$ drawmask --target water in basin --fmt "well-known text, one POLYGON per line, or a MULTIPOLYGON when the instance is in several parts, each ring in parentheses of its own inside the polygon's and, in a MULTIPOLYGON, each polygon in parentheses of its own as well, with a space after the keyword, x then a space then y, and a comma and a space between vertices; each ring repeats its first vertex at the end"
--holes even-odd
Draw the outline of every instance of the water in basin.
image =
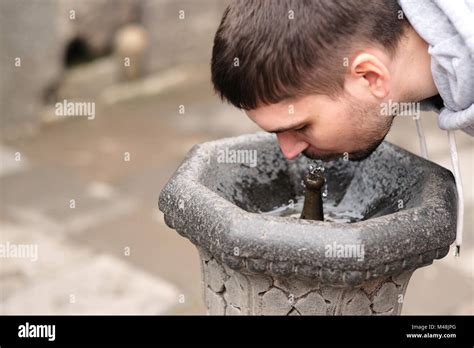
MULTIPOLYGON (((324 204, 324 222, 351 223, 363 220, 363 216, 359 212, 348 210, 342 210, 337 206, 328 202, 324 204)), ((262 214, 275 216, 300 218, 301 212, 303 208, 304 199, 303 195, 299 197, 297 197, 295 201, 275 208, 270 211, 266 212, 262 212, 262 214)))

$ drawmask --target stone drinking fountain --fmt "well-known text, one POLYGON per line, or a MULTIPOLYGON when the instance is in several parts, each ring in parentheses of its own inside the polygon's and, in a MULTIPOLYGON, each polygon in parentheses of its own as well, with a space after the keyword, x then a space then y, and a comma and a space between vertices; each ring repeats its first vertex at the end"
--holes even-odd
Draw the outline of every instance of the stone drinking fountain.
POLYGON ((400 314, 407 285, 413 271, 445 256, 455 239, 456 223, 456 195, 454 179, 450 171, 386 142, 364 161, 352 162, 342 159, 326 163, 324 173, 326 194, 323 200, 325 222, 299 219, 305 187, 301 184, 311 162, 303 156, 291 162, 282 156, 274 134, 258 133, 206 143, 194 147, 160 194, 159 207, 164 214, 166 224, 197 246, 201 257, 203 298, 210 314, 303 315, 389 315, 400 314))

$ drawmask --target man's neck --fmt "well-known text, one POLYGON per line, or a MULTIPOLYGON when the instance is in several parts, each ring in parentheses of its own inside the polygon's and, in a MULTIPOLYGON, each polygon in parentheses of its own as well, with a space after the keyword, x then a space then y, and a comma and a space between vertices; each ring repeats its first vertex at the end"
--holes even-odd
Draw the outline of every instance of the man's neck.
POLYGON ((397 51, 397 55, 394 61, 393 74, 395 90, 401 91, 397 99, 401 101, 406 101, 411 102, 423 100, 437 95, 438 91, 433 79, 431 68, 431 57, 428 52, 428 45, 416 32, 412 27, 407 28, 404 36, 401 41, 397 51))

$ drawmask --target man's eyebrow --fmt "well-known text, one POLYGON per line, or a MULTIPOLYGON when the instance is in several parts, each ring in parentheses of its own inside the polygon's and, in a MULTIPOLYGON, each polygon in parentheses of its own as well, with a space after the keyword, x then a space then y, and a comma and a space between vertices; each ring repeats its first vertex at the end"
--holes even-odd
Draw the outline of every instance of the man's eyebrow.
POLYGON ((286 127, 281 127, 274 130, 267 130, 268 133, 281 133, 287 131, 298 129, 303 127, 304 125, 304 123, 301 123, 286 127))

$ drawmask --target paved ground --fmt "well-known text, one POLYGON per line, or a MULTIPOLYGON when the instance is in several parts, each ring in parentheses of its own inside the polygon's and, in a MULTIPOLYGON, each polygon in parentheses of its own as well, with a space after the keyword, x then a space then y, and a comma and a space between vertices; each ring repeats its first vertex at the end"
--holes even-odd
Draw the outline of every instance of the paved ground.
MULTIPOLYGON (((27 139, 3 142, 0 152, 2 163, 0 172, 1 206, 1 243, 37 245, 37 259, 33 251, 28 258, 2 258, 0 270, 0 307, 2 313, 146 313, 197 314, 204 313, 201 297, 199 261, 197 253, 192 245, 166 226, 157 207, 157 198, 161 189, 189 149, 196 143, 257 130, 243 114, 220 102, 213 94, 208 79, 208 66, 198 66, 172 70, 165 78, 155 77, 145 86, 139 83, 130 88, 116 87, 97 97, 97 115, 95 119, 78 118, 46 125, 37 135, 27 139), (179 105, 185 105, 185 114, 179 114, 179 105)), ((474 141, 466 135, 457 133, 466 197, 465 240, 461 258, 448 257, 415 272, 408 289, 403 314, 470 314, 474 313, 473 290, 474 241, 472 231, 474 211, 474 141)), ((428 138, 429 155, 433 161, 450 168, 446 134, 437 128, 434 116, 425 114, 423 120, 428 138)), ((402 117, 396 121, 388 140, 416 153, 418 149, 414 120, 402 117)), ((45 120, 51 111, 45 110, 45 120)))

